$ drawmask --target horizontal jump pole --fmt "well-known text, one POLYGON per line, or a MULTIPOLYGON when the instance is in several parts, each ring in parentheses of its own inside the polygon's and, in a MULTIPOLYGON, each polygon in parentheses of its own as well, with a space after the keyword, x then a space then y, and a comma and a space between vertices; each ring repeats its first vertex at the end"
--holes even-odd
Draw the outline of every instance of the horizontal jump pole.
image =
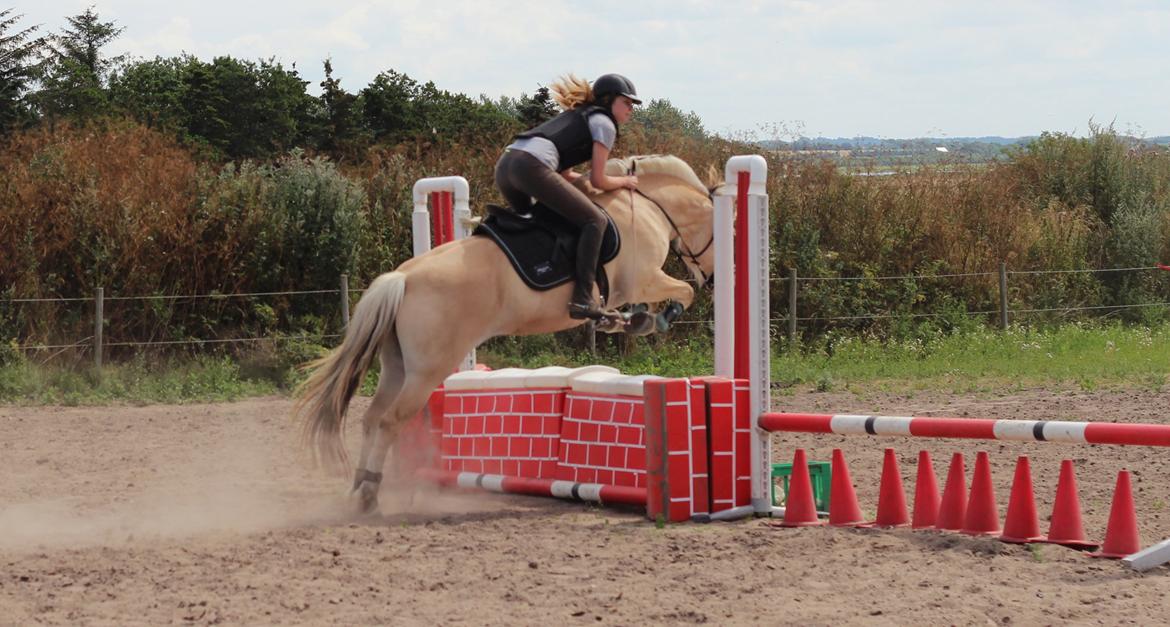
POLYGON ((828 434, 998 440, 1141 446, 1170 446, 1170 425, 1153 424, 981 419, 973 418, 914 417, 780 413, 762 413, 758 421, 759 428, 769 432, 824 433, 828 434))
POLYGON ((431 469, 420 469, 417 473, 419 477, 445 487, 455 487, 467 489, 480 489, 494 492, 559 498, 604 503, 616 503, 645 506, 647 502, 647 489, 642 487, 619 486, 558 480, 505 476, 501 475, 431 469))

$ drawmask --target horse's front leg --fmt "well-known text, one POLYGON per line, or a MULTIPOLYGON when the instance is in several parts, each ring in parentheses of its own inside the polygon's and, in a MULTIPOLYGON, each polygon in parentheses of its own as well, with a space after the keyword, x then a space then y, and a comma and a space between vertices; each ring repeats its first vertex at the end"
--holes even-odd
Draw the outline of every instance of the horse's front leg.
POLYGON ((668 301, 675 301, 679 303, 686 309, 690 307, 694 300, 695 296, 694 288, 688 283, 670 276, 660 269, 656 269, 653 275, 645 282, 640 291, 639 302, 656 303, 668 301))
POLYGON ((659 268, 640 289, 638 301, 651 303, 672 302, 665 310, 659 312, 642 310, 633 312, 623 328, 601 329, 607 332, 624 332, 631 335, 648 335, 655 332, 662 332, 669 328, 669 324, 680 315, 682 310, 690 306, 693 302, 695 294, 691 285, 668 275, 659 268))

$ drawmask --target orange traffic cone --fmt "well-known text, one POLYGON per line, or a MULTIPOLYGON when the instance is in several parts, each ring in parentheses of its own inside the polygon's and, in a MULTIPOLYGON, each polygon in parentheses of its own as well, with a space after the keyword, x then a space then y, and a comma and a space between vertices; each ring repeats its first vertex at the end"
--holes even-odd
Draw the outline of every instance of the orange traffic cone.
POLYGON ((872 525, 882 527, 896 527, 905 526, 910 523, 903 486, 894 449, 886 447, 884 455, 876 518, 872 525))
POLYGON ((964 459, 962 453, 954 453, 942 496, 938 516, 935 525, 935 529, 956 531, 962 528, 966 516, 967 500, 964 459))
POLYGON ((925 450, 919 452, 915 493, 915 497, 912 529, 934 528, 939 510, 939 497, 937 480, 929 453, 925 450))
POLYGON ((1017 463, 1003 532, 999 539, 1008 543, 1026 543, 1043 541, 1045 538, 1040 534, 1028 456, 1020 456, 1017 463))
POLYGON ((843 453, 840 449, 833 449, 832 456, 829 519, 829 525, 834 526, 857 527, 866 527, 871 526, 863 520, 846 462, 843 453))
POLYGON ((1121 470, 1118 476, 1105 538, 1100 551, 1089 555, 1095 557, 1119 559, 1139 551, 1141 547, 1131 486, 1130 474, 1129 470, 1121 470))
POLYGON ((796 449, 794 455, 788 493, 786 497, 784 518, 780 526, 787 527, 815 526, 826 524, 818 519, 806 454, 803 449, 796 449))
POLYGON ((1096 549, 1098 545, 1087 541, 1084 534, 1073 463, 1071 460, 1063 460, 1057 486, 1057 490, 1046 542, 1057 544, 1080 550, 1096 549))
POLYGON ((1001 532, 988 454, 980 450, 977 454, 966 515, 961 532, 970 535, 996 535, 1001 532))

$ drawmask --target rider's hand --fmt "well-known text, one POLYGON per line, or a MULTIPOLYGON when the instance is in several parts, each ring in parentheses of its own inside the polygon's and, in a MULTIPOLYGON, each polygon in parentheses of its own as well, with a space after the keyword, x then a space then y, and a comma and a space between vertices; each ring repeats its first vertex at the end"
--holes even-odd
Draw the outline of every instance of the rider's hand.
POLYGON ((636 189, 638 183, 638 179, 636 175, 623 177, 622 186, 631 190, 636 189))

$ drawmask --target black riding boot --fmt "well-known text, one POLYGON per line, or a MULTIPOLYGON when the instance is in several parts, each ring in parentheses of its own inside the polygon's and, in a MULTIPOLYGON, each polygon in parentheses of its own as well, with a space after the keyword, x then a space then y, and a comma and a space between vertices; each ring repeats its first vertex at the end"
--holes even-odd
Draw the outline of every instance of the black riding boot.
POLYGON ((593 296, 602 240, 604 231, 593 224, 586 224, 582 229, 579 237, 576 258, 576 282, 569 308, 570 317, 574 319, 603 319, 609 314, 599 307, 593 296))

